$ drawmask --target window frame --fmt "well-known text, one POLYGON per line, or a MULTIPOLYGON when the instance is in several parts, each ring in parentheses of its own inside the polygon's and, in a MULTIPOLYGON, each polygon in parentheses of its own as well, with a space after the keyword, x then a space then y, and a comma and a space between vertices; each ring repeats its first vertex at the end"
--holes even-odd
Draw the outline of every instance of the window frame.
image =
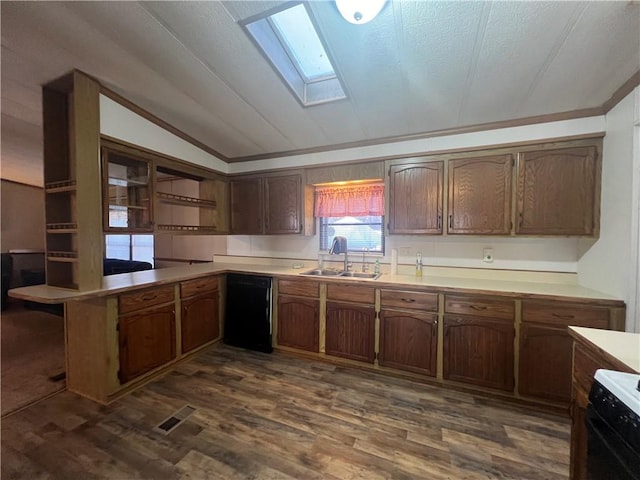
MULTIPOLYGON (((347 238, 347 253, 363 253, 380 256, 384 256, 386 250, 385 227, 385 215, 377 216, 370 215, 368 216, 358 216, 352 217, 358 219, 368 217, 379 217, 381 222, 367 222, 359 223, 356 225, 370 226, 380 226, 380 243, 381 247, 380 251, 364 248, 352 249, 352 243, 347 238)), ((333 218, 346 218, 344 217, 318 217, 318 221, 319 251, 327 254, 331 246, 326 231, 330 225, 328 223, 328 219, 333 218)), ((351 224, 343 224, 347 226, 351 224)))
POLYGON ((253 16, 238 22, 250 40, 273 69, 303 108, 348 99, 347 93, 334 61, 320 32, 309 6, 306 2, 292 1, 271 9, 261 14, 253 16), (303 72, 288 44, 282 37, 280 30, 269 17, 299 5, 302 5, 333 69, 333 74, 320 78, 309 79, 303 72), (261 41, 257 36, 272 37, 265 41, 261 41), (258 36, 251 29, 261 30, 258 36), (262 21, 263 25, 255 25, 262 21))

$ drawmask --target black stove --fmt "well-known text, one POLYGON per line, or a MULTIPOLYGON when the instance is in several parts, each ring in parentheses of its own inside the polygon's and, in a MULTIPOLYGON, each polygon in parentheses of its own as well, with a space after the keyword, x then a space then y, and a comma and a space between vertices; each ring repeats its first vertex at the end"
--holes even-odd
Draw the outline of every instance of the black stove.
POLYGON ((591 403, 587 411, 588 451, 587 468, 589 480, 640 480, 640 375, 608 370, 597 370, 589 397, 591 403))

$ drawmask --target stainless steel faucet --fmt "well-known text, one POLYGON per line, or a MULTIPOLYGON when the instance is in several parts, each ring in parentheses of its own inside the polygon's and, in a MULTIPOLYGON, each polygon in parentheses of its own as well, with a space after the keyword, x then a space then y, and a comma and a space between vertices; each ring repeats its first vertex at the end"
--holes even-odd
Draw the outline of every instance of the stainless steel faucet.
POLYGON ((337 254, 344 253, 345 257, 344 258, 344 271, 349 271, 351 266, 348 260, 348 255, 347 238, 342 236, 335 236, 333 240, 332 245, 329 251, 329 254, 337 254))

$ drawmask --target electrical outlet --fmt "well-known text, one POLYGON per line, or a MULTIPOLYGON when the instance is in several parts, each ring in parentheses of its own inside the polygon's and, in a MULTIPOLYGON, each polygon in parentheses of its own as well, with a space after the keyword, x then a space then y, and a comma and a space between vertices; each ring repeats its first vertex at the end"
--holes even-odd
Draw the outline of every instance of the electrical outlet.
POLYGON ((483 251, 483 261, 486 263, 491 263, 494 261, 493 250, 492 248, 484 248, 483 251))

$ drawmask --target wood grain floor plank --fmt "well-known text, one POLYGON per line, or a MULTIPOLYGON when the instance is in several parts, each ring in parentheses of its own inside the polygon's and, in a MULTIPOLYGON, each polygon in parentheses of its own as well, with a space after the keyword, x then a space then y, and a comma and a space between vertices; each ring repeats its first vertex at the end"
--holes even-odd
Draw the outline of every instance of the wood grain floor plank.
POLYGON ((569 422, 566 418, 476 395, 370 372, 276 353, 270 355, 216 344, 157 380, 105 407, 66 392, 2 419, 2 479, 56 478, 261 479, 341 480, 345 479, 512 480, 568 479, 569 422), (187 403, 197 409, 181 424, 166 436, 154 430, 155 426, 187 403))

